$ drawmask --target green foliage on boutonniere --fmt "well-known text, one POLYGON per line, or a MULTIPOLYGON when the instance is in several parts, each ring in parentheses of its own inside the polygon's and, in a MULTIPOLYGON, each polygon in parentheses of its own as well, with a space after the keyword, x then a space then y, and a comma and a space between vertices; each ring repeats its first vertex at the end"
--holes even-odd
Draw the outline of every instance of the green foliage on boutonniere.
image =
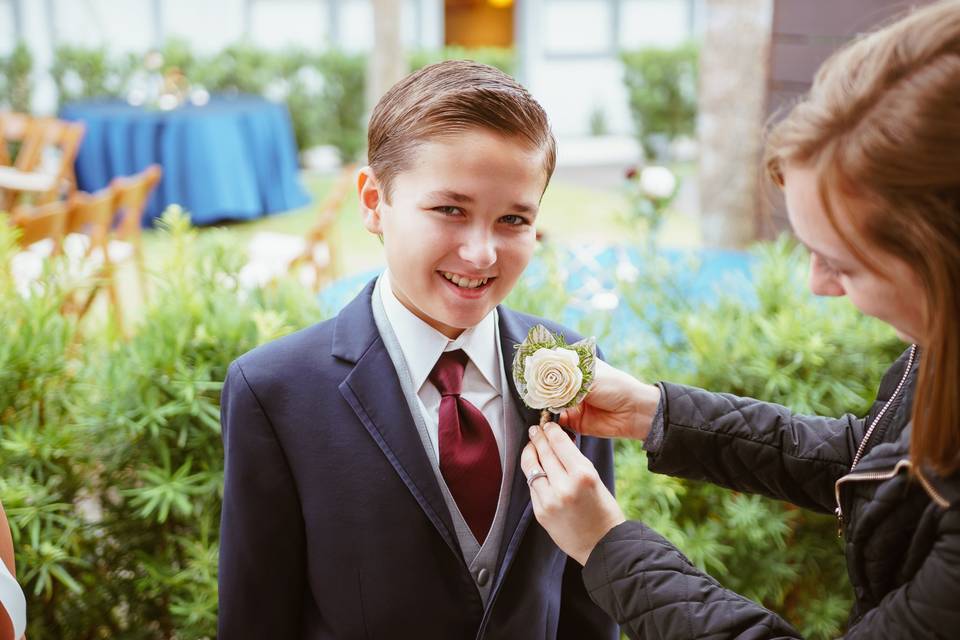
POLYGON ((540 324, 531 328, 524 342, 517 346, 512 369, 513 378, 523 401, 532 409, 547 409, 553 413, 559 413, 562 409, 574 406, 583 400, 594 380, 596 361, 596 339, 591 337, 568 345, 562 335, 555 335, 540 324))

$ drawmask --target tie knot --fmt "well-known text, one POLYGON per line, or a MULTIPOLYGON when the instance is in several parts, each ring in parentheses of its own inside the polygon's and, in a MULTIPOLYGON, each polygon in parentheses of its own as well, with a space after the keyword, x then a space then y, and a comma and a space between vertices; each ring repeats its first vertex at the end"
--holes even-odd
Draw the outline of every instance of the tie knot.
POLYGON ((466 365, 469 359, 466 353, 462 350, 443 352, 430 374, 429 379, 434 385, 442 396, 460 395, 462 386, 462 381, 466 365))

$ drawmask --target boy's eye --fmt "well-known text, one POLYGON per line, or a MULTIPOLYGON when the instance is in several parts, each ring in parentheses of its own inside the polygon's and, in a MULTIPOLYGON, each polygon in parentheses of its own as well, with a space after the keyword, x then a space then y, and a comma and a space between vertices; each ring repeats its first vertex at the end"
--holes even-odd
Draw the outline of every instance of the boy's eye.
POLYGON ((436 207, 433 207, 432 210, 442 213, 442 214, 452 216, 461 214, 462 210, 458 207, 452 206, 440 206, 436 207))
POLYGON ((509 225, 513 226, 517 226, 529 224, 529 221, 525 218, 519 215, 512 214, 501 217, 501 221, 509 225))

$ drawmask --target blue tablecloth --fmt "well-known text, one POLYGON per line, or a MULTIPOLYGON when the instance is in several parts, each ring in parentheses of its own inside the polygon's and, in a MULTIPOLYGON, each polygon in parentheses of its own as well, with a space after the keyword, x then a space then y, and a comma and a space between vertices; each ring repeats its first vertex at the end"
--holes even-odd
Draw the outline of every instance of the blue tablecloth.
POLYGON ((163 167, 163 176, 149 203, 144 219, 147 226, 170 204, 180 204, 190 213, 194 224, 208 224, 223 220, 249 219, 302 206, 310 200, 298 181, 297 155, 289 115, 284 105, 249 96, 225 97, 215 96, 204 106, 185 105, 170 111, 150 110, 115 100, 79 102, 65 105, 59 114, 64 119, 82 121, 87 128, 76 162, 76 171, 79 189, 90 192, 105 187, 113 177, 135 174, 153 162, 163 167))

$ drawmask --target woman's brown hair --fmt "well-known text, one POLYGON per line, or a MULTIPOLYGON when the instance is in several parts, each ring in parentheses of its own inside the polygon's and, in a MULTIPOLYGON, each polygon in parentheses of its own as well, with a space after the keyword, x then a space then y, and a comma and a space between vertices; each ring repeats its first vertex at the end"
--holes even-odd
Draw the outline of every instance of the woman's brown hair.
POLYGON ((785 166, 793 164, 814 169, 819 181, 819 196, 830 222, 855 255, 871 270, 883 274, 881 252, 905 261, 919 277, 926 298, 915 302, 924 308, 923 348, 912 410, 911 456, 916 466, 927 465, 945 477, 960 469, 960 0, 946 0, 923 8, 880 30, 860 38, 831 57, 818 72, 809 95, 770 131, 765 161, 769 175, 782 187, 785 166), (855 201, 860 204, 855 215, 842 205, 855 201), (838 224, 838 215, 843 215, 847 224, 838 224))

